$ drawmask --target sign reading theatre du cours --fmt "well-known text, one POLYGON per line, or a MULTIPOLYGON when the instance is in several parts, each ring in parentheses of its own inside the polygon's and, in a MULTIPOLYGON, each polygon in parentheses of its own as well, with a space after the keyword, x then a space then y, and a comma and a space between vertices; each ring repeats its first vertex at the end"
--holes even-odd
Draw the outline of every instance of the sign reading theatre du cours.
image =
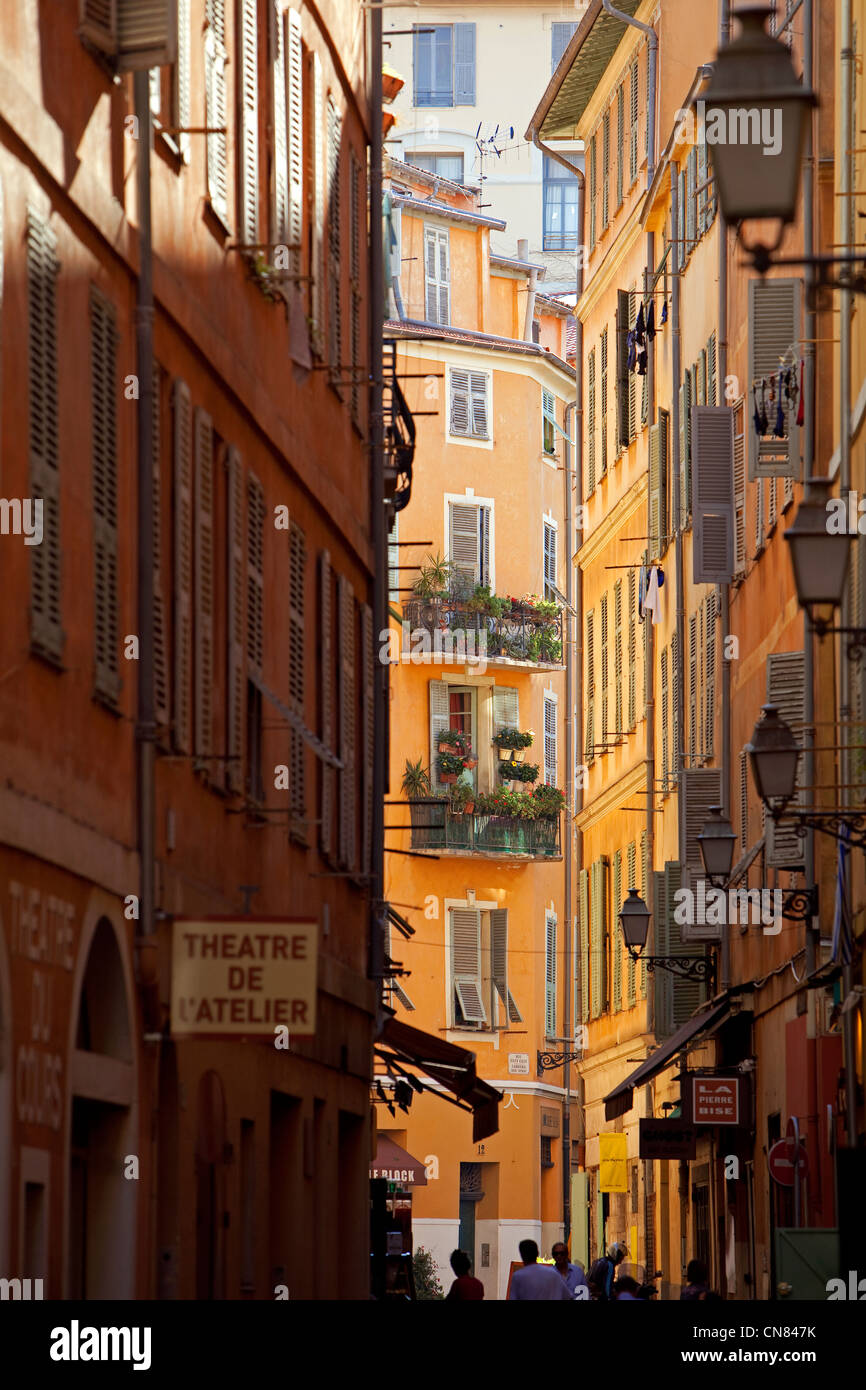
POLYGON ((315 1033, 316 1010, 317 922, 304 919, 238 918, 175 919, 173 926, 171 1028, 173 1037, 206 1036, 275 1036, 275 1029, 284 1025, 290 1035, 309 1036, 315 1033))

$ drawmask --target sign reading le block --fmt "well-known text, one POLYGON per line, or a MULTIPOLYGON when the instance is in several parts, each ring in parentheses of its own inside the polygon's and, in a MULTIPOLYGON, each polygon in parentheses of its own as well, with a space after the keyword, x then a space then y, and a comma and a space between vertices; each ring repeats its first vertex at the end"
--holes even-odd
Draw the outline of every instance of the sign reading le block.
POLYGON ((312 1036, 316 1025, 317 922, 304 919, 240 918, 175 919, 173 926, 171 1004, 171 1030, 173 1037, 275 1037, 275 1030, 284 1026, 290 1036, 312 1036))
POLYGON ((639 1120, 639 1158, 644 1159, 693 1159, 696 1155, 697 1134, 695 1127, 679 1119, 662 1119, 648 1118, 639 1120))

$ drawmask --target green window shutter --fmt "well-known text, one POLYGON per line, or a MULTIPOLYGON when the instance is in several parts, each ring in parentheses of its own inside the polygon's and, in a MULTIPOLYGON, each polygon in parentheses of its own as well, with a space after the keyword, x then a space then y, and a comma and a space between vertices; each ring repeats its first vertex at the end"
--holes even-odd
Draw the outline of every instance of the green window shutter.
MULTIPOLYGON (((626 1008, 632 1008, 636 1001, 635 993, 636 975, 636 962, 628 951, 625 958, 626 962, 626 1008)), ((627 859, 628 889, 637 888, 636 877, 636 846, 634 841, 627 846, 627 859)), ((621 932, 618 922, 618 911, 614 903, 617 919, 617 929, 621 932)))
POLYGON ((717 609, 716 596, 714 591, 705 599, 706 611, 706 629, 705 704, 706 708, 704 752, 705 756, 711 758, 714 752, 715 696, 716 692, 715 663, 716 649, 717 609))
POLYGON ((725 584, 730 582, 734 573, 735 523, 734 458, 734 413, 727 407, 696 406, 692 411, 693 435, 693 501, 694 509, 693 578, 695 583, 725 584))
POLYGON ((618 917, 622 907, 622 850, 616 850, 613 860, 613 885, 611 945, 612 961, 612 1008, 614 1012, 619 1012, 622 1006, 622 953, 621 930, 618 917))
POLYGON ((638 123, 639 119, 638 104, 638 61, 634 60, 630 70, 630 94, 629 113, 630 147, 629 178, 631 184, 637 178, 638 168, 638 123))
MULTIPOLYGON (((647 831, 642 831, 641 836, 641 895, 646 903, 651 906, 651 870, 649 844, 649 837, 647 831)), ((640 967, 640 999, 647 999, 647 968, 644 960, 640 967)))
POLYGON ((660 450, 661 428, 658 423, 650 427, 649 436, 649 493, 650 515, 650 553, 652 558, 658 558, 661 553, 663 546, 661 538, 663 530, 661 492, 661 469, 660 450))
POLYGON ((608 330, 605 326, 600 336, 600 469, 602 477, 606 474, 608 465, 608 456, 607 443, 608 439, 607 426, 608 402, 608 330))
POLYGON ((30 561, 30 641, 34 650, 57 663, 62 659, 64 644, 61 597, 61 551, 57 343, 57 278, 60 268, 56 253, 56 239, 48 225, 29 207, 27 213, 27 252, 28 338, 29 369, 28 394, 29 491, 34 502, 42 501, 43 533, 41 545, 28 546, 30 561))
POLYGON ((628 588, 628 623, 627 634, 628 656, 628 729, 633 730, 636 725, 636 674, 637 652, 636 611, 636 570, 630 569, 627 576, 628 588))
POLYGON ((586 648, 585 652, 586 672, 586 687, 587 695, 585 717, 585 758, 588 764, 595 757, 595 676, 594 653, 594 610, 590 610, 586 616, 586 648))
POLYGON ((596 484, 596 463, 597 459, 596 448, 596 351, 594 347, 588 355, 588 400, 587 423, 587 461, 588 475, 587 482, 588 496, 594 491, 596 484))
POLYGON ((657 778, 663 791, 668 790, 668 776, 670 761, 669 738, 669 727, 670 709, 668 650, 666 646, 662 651, 660 660, 661 682, 661 710, 660 714, 661 734, 661 767, 656 762, 657 778))
POLYGON ((588 870, 580 870, 579 888, 579 953, 580 997, 580 1021, 586 1023, 590 1017, 590 936, 589 932, 590 914, 590 875, 588 870))
POLYGON ((194 412, 193 430, 195 490, 194 513, 194 719, 195 723, 194 748, 197 760, 193 765, 209 783, 213 778, 214 768, 213 760, 214 610, 213 576, 214 572, 213 432, 211 416, 198 406, 194 412))
POLYGON ((707 182, 708 164, 708 148, 705 140, 700 140, 697 146, 697 190, 696 194, 697 204, 697 235, 699 239, 703 236, 707 228, 707 208, 708 204, 707 191, 703 186, 707 182))
POLYGON ((623 652, 622 643, 623 639, 622 626, 622 580, 616 580, 614 587, 614 726, 616 735, 620 736, 625 732, 623 720, 623 652))
POLYGON ((244 749, 246 718, 246 678, 244 662, 244 503, 243 466, 238 450, 231 446, 227 452, 227 554, 226 559, 227 581, 227 755, 225 783, 230 793, 241 794, 244 788, 244 749))
MULTIPOLYGON (((465 1021, 474 1024, 487 1024, 488 1018, 482 992, 481 965, 481 939, 480 910, 473 908, 451 908, 451 926, 452 980, 457 1003, 465 1021)), ((459 1019, 455 1016, 455 1024, 459 1025, 459 1019)))
POLYGON ((694 766, 697 760, 698 744, 698 672, 697 617, 694 613, 689 620, 689 756, 690 766, 694 766))
POLYGON ((600 602, 600 640, 601 672, 600 690, 601 702, 601 732, 602 752, 608 752, 607 743, 610 731, 609 720, 608 690, 609 682, 609 634, 608 611, 608 594, 602 594, 600 602))
POLYGON ((545 915, 545 1035, 552 1038, 556 1036, 557 1020, 557 914, 547 911, 545 915))
POLYGON ((616 324, 617 370, 616 392, 617 400, 617 453, 629 444, 629 385, 628 358, 629 308, 630 300, 628 291, 617 290, 616 324))
MULTIPOLYGON (((675 921, 676 893, 681 887, 681 868, 678 863, 668 862, 665 867, 664 880, 664 895, 668 924, 668 953, 674 956, 693 954, 693 947, 683 934, 683 928, 675 921)), ((672 1027, 674 1031, 687 1022, 706 998, 706 986, 704 982, 671 976, 672 1013, 672 1027)))
POLYGON ((603 915, 602 892, 602 862, 599 858, 590 867, 590 923, 589 934, 590 956, 590 1011, 592 1020, 598 1018, 603 1011, 603 915))
POLYGON ((685 265, 687 257, 686 238, 686 170, 680 167, 678 176, 677 257, 677 268, 680 269, 685 265))
POLYGON ((493 731, 494 735, 505 729, 519 729, 519 693, 517 688, 495 685, 493 689, 493 731))
MULTIPOLYGON (((804 651, 775 652, 768 656, 766 682, 767 702, 776 705, 781 718, 790 726, 797 742, 803 742, 802 726, 805 718, 805 674, 804 651)), ((792 825, 783 820, 776 824, 767 816, 766 823, 766 864, 777 867, 802 864, 805 842, 795 834, 792 825)), ((798 763, 796 786, 800 787, 804 767, 801 758, 798 763)), ((797 791, 791 809, 803 804, 803 792, 797 791)))
MULTIPOLYGON (((747 410, 751 421, 755 386, 760 390, 762 382, 779 373, 781 366, 795 371, 800 357, 801 280, 756 277, 748 281, 748 385, 747 410)), ((796 425, 796 408, 789 408, 785 417, 786 435, 781 439, 770 436, 759 439, 750 424, 748 431, 749 443, 749 479, 780 476, 800 479, 800 432, 796 425)), ((775 409, 770 409, 770 430, 775 424, 775 409)))
POLYGON ((429 759, 431 789, 435 791, 441 787, 437 763, 439 738, 450 726, 448 687, 444 681, 431 680, 428 687, 429 693, 430 738, 429 759))
POLYGON ((679 648, 678 632, 674 631, 671 637, 671 679, 670 698, 671 720, 672 724, 670 746, 669 784, 674 790, 677 786, 677 781, 680 767, 679 720, 679 703, 677 695, 682 677, 679 648))
MULTIPOLYGON (((306 539, 303 531, 296 523, 290 522, 289 539, 289 677, 288 684, 290 708, 306 722, 306 661, 305 621, 306 613, 306 539)), ((306 832, 303 824, 306 814, 306 744, 297 729, 289 729, 289 759, 290 805, 294 832, 302 839, 306 832)), ((362 639, 362 653, 366 647, 362 639)))
POLYGON ((692 884, 704 875, 698 836, 707 820, 711 806, 722 804, 722 771, 716 768, 693 768, 684 770, 682 782, 682 813, 685 837, 685 868, 692 884))
POLYGON ((692 380, 690 371, 686 370, 679 396, 680 426, 680 525, 684 528, 688 525, 692 507, 692 380))
POLYGON ((91 290, 92 482, 93 487, 95 635, 94 671, 94 692, 100 698, 115 707, 120 693, 117 504, 117 353, 118 338, 115 308, 95 287, 91 290))

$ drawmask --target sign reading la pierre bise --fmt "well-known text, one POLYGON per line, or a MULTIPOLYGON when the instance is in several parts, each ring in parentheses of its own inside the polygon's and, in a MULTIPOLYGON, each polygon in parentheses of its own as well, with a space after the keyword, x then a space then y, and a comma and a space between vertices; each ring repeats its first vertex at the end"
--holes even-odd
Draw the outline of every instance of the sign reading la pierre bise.
POLYGON ((274 1036, 276 1028, 283 1024, 291 1035, 308 1036, 315 1034, 316 1008, 317 923, 303 918, 238 918, 174 919, 173 932, 171 1007, 171 1029, 173 1037, 208 1036, 274 1036))

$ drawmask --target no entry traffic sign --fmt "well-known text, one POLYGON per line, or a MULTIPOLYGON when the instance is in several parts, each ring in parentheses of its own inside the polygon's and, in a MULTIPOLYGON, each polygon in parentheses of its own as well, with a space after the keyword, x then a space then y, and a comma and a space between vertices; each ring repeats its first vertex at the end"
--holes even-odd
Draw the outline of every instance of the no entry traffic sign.
MULTIPOLYGON (((771 1177, 779 1184, 786 1187, 793 1187, 795 1170, 794 1163, 790 1155, 787 1140, 779 1139, 770 1149, 768 1155, 768 1164, 771 1177)), ((800 1146, 797 1165, 801 1181, 807 1176, 808 1164, 805 1148, 800 1146)))

